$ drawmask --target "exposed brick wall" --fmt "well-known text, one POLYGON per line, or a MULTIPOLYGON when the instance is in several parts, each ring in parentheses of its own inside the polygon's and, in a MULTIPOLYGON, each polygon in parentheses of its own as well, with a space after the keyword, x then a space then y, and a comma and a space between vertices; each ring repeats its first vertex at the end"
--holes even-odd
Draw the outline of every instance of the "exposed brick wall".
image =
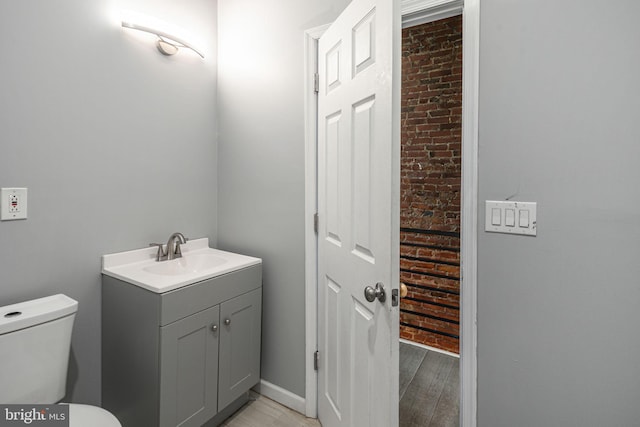
POLYGON ((462 82, 462 16, 457 16, 403 30, 402 91, 401 251, 401 281, 408 285, 409 295, 401 302, 401 337, 457 353, 459 349, 459 255, 461 164, 462 82))

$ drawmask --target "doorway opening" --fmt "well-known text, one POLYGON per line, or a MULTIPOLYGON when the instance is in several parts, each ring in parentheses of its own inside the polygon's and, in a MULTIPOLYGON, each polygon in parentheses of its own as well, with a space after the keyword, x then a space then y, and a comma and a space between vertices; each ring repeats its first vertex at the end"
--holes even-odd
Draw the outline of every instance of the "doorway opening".
POLYGON ((460 253, 462 166, 462 81, 463 29, 462 14, 402 29, 401 169, 400 280, 406 293, 400 301, 400 426, 459 426, 460 277, 460 253))
MULTIPOLYGON (((478 205, 477 194, 478 132, 479 0, 465 0, 463 20, 464 44, 464 57, 463 80, 464 84, 462 142, 462 182, 461 257, 464 261, 461 268, 464 279, 460 296, 460 384, 460 425, 467 427, 476 427, 477 399, 477 346, 476 305, 478 205)), ((305 71, 305 142, 305 167, 306 257, 306 346, 307 354, 305 399, 300 400, 300 411, 311 417, 317 417, 317 386, 318 380, 313 356, 317 348, 317 287, 316 276, 317 258, 316 235, 314 231, 314 215, 317 211, 317 106, 314 94, 315 81, 314 74, 318 68, 318 40, 328 26, 322 26, 305 31, 305 50, 306 54, 305 71)), ((403 28, 457 15, 463 12, 463 0, 434 1, 430 0, 402 1, 402 12, 403 28)))

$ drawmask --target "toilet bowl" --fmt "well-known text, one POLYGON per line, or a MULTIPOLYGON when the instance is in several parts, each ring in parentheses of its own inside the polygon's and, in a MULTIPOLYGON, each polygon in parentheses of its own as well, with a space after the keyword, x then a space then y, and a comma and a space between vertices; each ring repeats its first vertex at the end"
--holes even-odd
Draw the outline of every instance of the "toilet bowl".
POLYGON ((114 415, 104 409, 94 406, 82 404, 69 404, 69 427, 121 427, 121 425, 114 415))
MULTIPOLYGON (((65 396, 66 388, 67 372, 73 324, 78 305, 76 301, 62 294, 47 297, 6 306, 0 308, 0 376, 2 383, 0 390, 0 404, 51 404, 59 401, 65 396)), ((89 405, 69 403, 69 427, 122 427, 116 417, 104 409, 89 405)))

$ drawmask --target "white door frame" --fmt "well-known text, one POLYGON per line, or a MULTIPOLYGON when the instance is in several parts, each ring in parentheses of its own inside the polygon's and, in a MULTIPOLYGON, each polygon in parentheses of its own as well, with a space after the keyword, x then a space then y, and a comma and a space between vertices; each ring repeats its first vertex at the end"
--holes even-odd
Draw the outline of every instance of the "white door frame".
MULTIPOLYGON (((479 35, 479 0, 463 0, 448 0, 402 0, 403 28, 453 16, 463 13, 463 103, 462 160, 461 277, 461 372, 460 419, 462 427, 476 427, 477 403, 477 303, 478 157, 479 35)), ((317 41, 329 25, 325 25, 305 31, 305 215, 305 294, 306 314, 305 318, 306 356, 305 414, 309 417, 317 418, 317 373, 314 369, 313 356, 317 348, 317 239, 314 230, 314 216, 317 210, 317 98, 314 94, 314 75, 317 69, 317 41)))

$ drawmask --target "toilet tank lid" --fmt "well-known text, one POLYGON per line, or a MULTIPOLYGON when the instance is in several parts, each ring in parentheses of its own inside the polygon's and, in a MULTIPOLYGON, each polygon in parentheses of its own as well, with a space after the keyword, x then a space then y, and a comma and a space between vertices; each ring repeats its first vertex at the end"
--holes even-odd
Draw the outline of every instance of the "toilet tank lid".
POLYGON ((63 294, 58 294, 50 296, 0 307, 0 335, 20 330, 70 315, 76 312, 78 304, 76 301, 63 294))

